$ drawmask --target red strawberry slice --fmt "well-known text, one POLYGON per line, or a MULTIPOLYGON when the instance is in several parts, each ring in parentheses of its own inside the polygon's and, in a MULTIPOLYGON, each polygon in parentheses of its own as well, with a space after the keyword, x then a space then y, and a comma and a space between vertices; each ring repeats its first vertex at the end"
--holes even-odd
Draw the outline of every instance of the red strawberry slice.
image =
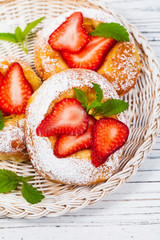
POLYGON ((114 45, 116 42, 115 40, 110 38, 96 37, 90 37, 90 41, 89 42, 80 52, 76 53, 71 53, 67 51, 62 51, 62 56, 70 68, 83 68, 87 69, 96 70, 101 66, 104 60, 104 59, 109 51, 114 45))
POLYGON ((65 98, 56 104, 51 114, 44 118, 36 130, 38 136, 43 136, 47 137, 55 135, 80 135, 84 133, 87 130, 88 126, 88 118, 85 109, 83 108, 78 100, 70 98, 65 98))
MULTIPOLYGON (((0 71, 0 85, 3 83, 4 79, 4 77, 0 71)), ((0 108, 1 113, 2 111, 3 116, 6 116, 7 115, 1 107, 0 108)))
MULTIPOLYGON (((4 79, 4 77, 0 71, 0 85, 3 83, 4 79)), ((0 106, 0 111, 1 111, 4 117, 8 115, 0 106)))
POLYGON ((83 16, 81 12, 74 12, 71 16, 67 18, 65 22, 63 22, 50 36, 48 42, 51 46, 53 49, 60 50, 67 50, 71 52, 77 52, 81 50, 88 42, 89 35, 88 35, 86 31, 83 27, 83 16))
POLYGON ((54 150, 54 154, 59 158, 67 157, 68 156, 78 151, 85 149, 90 148, 91 144, 92 134, 93 127, 96 121, 94 118, 88 115, 89 123, 89 125, 87 131, 83 134, 79 136, 75 136, 63 135, 58 138, 55 145, 54 150))
POLYGON ((0 71, 0 85, 3 83, 4 79, 4 77, 0 71))
POLYGON ((93 137, 91 147, 91 153, 92 163, 95 167, 99 167, 101 165, 106 161, 108 157, 123 146, 127 140, 129 134, 129 130, 127 126, 125 124, 118 120, 111 118, 103 118, 99 120, 98 120, 95 125, 93 131, 93 137))
POLYGON ((3 82, 0 87, 0 105, 2 109, 6 112, 10 114, 14 113, 16 114, 20 114, 25 112, 26 105, 28 100, 32 94, 32 90, 24 75, 22 68, 19 63, 14 62, 16 63, 12 63, 8 70, 6 74, 5 80, 3 82))

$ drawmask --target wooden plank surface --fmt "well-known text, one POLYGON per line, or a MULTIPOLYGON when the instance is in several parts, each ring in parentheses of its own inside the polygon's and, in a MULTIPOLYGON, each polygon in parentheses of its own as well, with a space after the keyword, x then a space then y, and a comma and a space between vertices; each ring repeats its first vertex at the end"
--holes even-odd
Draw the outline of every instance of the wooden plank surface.
MULTIPOLYGON (((152 151, 134 177, 114 193, 95 205, 86 208, 76 213, 69 214, 55 218, 44 218, 33 220, 0 218, 0 239, 24 240, 29 239, 40 239, 38 240, 45 239, 49 240, 54 239, 76 240, 83 239, 100 240, 107 239, 129 240, 127 239, 160 240, 160 137, 159 135, 152 151)), ((105 2, 127 18, 131 23, 135 24, 148 40, 150 44, 155 51, 158 61, 160 62, 160 0, 105 0, 105 2)))

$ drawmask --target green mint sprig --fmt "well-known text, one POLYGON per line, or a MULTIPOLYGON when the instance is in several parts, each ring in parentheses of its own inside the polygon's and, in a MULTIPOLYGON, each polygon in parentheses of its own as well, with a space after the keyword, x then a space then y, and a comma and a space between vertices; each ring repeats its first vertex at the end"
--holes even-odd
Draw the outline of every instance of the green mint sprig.
POLYGON ((13 190, 16 190, 20 182, 22 182, 22 187, 21 191, 22 195, 28 203, 35 204, 40 202, 45 198, 40 191, 39 191, 31 185, 26 182, 30 180, 34 177, 31 176, 27 177, 19 176, 15 173, 9 170, 1 169, 0 170, 0 193, 5 193, 9 192, 13 190))
POLYGON ((95 83, 92 83, 94 90, 95 88, 96 96, 96 100, 94 101, 88 106, 86 112, 87 110, 87 114, 90 110, 90 109, 94 108, 99 107, 101 106, 101 102, 103 98, 103 92, 99 85, 95 83))
POLYGON ((103 92, 101 88, 98 84, 94 83, 92 83, 94 89, 96 93, 96 100, 95 100, 89 104, 89 100, 85 94, 81 89, 78 89, 74 88, 75 93, 78 100, 85 109, 87 113, 89 113, 93 116, 95 117, 101 115, 102 115, 105 117, 109 117, 109 116, 118 114, 124 111, 128 108, 129 104, 123 101, 124 100, 114 99, 110 99, 102 103, 103 97, 103 92), (93 109, 92 110, 92 111, 89 110, 93 109))
POLYGON ((88 99, 84 92, 80 89, 78 89, 74 88, 75 93, 78 100, 85 109, 86 111, 88 103, 88 99))
POLYGON ((105 102, 100 105, 102 106, 97 106, 94 110, 93 114, 94 116, 98 116, 101 115, 105 117, 109 117, 109 116, 118 114, 126 110, 128 107, 129 106, 128 103, 123 101, 124 100, 116 99, 110 99, 105 102))
POLYGON ((93 36, 97 36, 109 38, 115 39, 117 41, 125 41, 130 42, 129 35, 129 34, 125 28, 123 27, 125 26, 123 26, 118 23, 110 22, 112 23, 101 23, 97 26, 95 30, 89 33, 93 36))
POLYGON ((96 96, 96 101, 101 102, 103 99, 103 92, 99 85, 95 83, 92 83, 94 90, 95 88, 96 96))
POLYGON ((0 129, 1 131, 4 127, 4 118, 2 112, 0 110, 0 129))
POLYGON ((25 28, 23 32, 22 30, 19 26, 15 29, 15 33, 0 33, 0 40, 3 40, 11 42, 17 44, 21 49, 27 53, 28 53, 27 49, 27 45, 26 38, 27 36, 33 28, 34 28, 46 17, 42 17, 26 25, 27 26, 25 28))

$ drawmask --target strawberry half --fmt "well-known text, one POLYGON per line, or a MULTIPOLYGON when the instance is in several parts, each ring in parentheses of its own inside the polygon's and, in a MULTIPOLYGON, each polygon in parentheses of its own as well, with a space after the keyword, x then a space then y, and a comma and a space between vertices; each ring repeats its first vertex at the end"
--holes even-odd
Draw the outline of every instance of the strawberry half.
POLYGON ((123 146, 127 140, 129 134, 129 130, 127 126, 125 124, 118 120, 111 118, 103 118, 99 120, 98 120, 95 125, 93 131, 93 137, 91 147, 91 153, 92 163, 95 167, 99 167, 101 165, 106 161, 108 157, 123 146))
MULTIPOLYGON (((4 80, 4 77, 0 71, 0 87, 3 82, 4 80)), ((6 116, 7 115, 1 107, 0 108, 1 113, 2 111, 3 116, 6 116)))
POLYGON ((16 63, 12 63, 7 72, 4 80, 0 87, 0 105, 2 109, 6 112, 10 114, 14 113, 15 114, 20 114, 25 112, 25 110, 28 100, 32 94, 32 90, 24 75, 22 68, 19 63, 14 62, 16 63))
POLYGON ((0 71, 0 85, 3 83, 4 79, 4 77, 0 71))
POLYGON ((90 148, 91 144, 92 134, 93 127, 96 121, 94 118, 89 115, 88 114, 89 124, 87 131, 83 134, 79 136, 75 136, 63 135, 58 138, 55 145, 54 150, 54 154, 59 158, 67 157, 68 156, 78 151, 85 149, 90 148))
POLYGON ((88 126, 88 117, 86 112, 84 108, 83 108, 78 100, 70 98, 65 98, 56 104, 51 114, 44 118, 36 130, 38 136, 42 136, 47 137, 55 135, 80 135, 84 133, 87 130, 88 126))
POLYGON ((83 16, 81 12, 74 12, 71 16, 66 19, 66 21, 61 24, 50 36, 48 42, 51 46, 53 49, 62 51, 63 50, 67 50, 71 52, 77 52, 81 50, 88 42, 88 39, 89 37, 86 31, 83 27, 83 16))
POLYGON ((70 68, 83 68, 93 70, 97 70, 102 64, 104 60, 104 59, 109 51, 114 45, 116 42, 115 40, 110 38, 96 37, 90 37, 90 41, 89 42, 81 51, 77 53, 73 53, 66 51, 62 51, 61 53, 63 58, 66 62, 70 68))

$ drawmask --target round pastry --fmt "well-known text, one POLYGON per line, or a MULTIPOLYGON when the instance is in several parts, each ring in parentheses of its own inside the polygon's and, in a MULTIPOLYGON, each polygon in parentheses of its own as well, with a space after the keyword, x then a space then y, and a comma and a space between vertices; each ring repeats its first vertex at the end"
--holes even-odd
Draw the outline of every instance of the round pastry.
POLYGON ((8 57, 1 60, 0 63, 0 110, 3 114, 4 120, 4 128, 0 132, 0 160, 15 160, 20 162, 24 161, 29 160, 29 157, 26 148, 24 132, 24 119, 25 115, 24 114, 28 99, 32 94, 41 84, 41 80, 34 72, 28 64, 21 60, 13 57, 8 57))
POLYGON ((116 90, 119 96, 123 95, 133 88, 137 81, 140 71, 140 65, 139 56, 136 48, 134 44, 130 42, 118 42, 110 51, 106 57, 104 62, 102 66, 99 68, 97 72, 101 74, 102 76, 106 77, 109 82, 111 82, 111 83, 116 90))
MULTIPOLYGON (((102 118, 102 116, 98 116, 97 120, 89 115, 87 115, 84 109, 80 104, 76 97, 80 100, 80 95, 83 96, 81 100, 84 107, 86 99, 85 94, 89 100, 88 99, 87 105, 96 100, 95 90, 93 86, 95 82, 95 87, 100 86, 103 92, 103 98, 102 102, 112 98, 118 98, 116 91, 106 79, 94 71, 82 69, 69 69, 54 75, 45 82, 43 84, 32 96, 29 101, 26 111, 25 132, 27 148, 31 162, 39 174, 52 181, 68 184, 86 185, 102 182, 109 178, 118 168, 122 155, 123 147, 118 150, 114 153, 105 161, 102 159, 98 159, 102 163, 97 162, 95 157, 93 162, 90 156, 94 156, 94 147, 90 149, 90 144, 88 145, 89 130, 90 132, 90 138, 94 127, 94 131, 98 131, 98 125, 110 121, 113 125, 122 122, 126 123, 126 119, 124 113, 112 116, 112 118, 102 118), (88 129, 84 131, 86 127, 86 114, 88 119, 88 129), (76 90, 80 94, 76 96, 76 90), (69 118, 71 121, 65 120, 69 118)), ((116 130, 112 132, 112 138, 113 137, 116 130)), ((90 115, 93 111, 88 109, 90 115)), ((101 90, 99 97, 101 96, 101 90)), ((128 130, 124 130, 128 133, 128 130)), ((93 147, 95 143, 93 142, 93 147)))
POLYGON ((111 82, 119 95, 122 95, 128 92, 136 83, 140 70, 140 61, 138 52, 133 40, 130 35, 130 42, 117 42, 113 39, 110 38, 94 37, 89 34, 92 31, 101 23, 119 22, 117 19, 102 11, 91 9, 81 9, 81 12, 71 12, 63 14, 57 18, 51 20, 49 25, 45 26, 43 30, 39 32, 35 41, 34 50, 34 59, 37 72, 42 79, 42 80, 46 80, 54 74, 69 68, 83 68, 96 71, 105 77, 109 81, 111 82), (72 28, 74 33, 74 39, 78 39, 77 44, 74 43, 74 40, 70 39, 72 28))

